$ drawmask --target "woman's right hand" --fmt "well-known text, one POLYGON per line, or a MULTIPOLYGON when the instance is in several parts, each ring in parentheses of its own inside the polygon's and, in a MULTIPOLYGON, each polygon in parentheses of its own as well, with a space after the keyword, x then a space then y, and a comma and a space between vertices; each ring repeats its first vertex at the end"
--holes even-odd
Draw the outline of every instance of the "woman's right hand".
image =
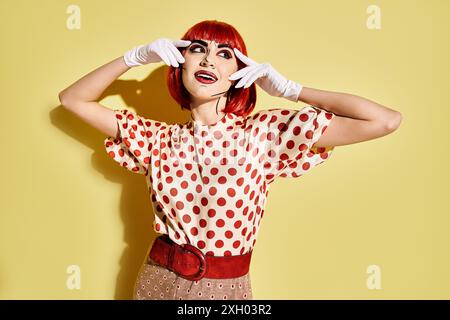
POLYGON ((125 53, 123 57, 126 64, 130 67, 140 66, 146 64, 159 62, 163 60, 168 66, 179 67, 179 63, 184 63, 185 59, 181 54, 177 47, 186 47, 192 42, 188 40, 171 40, 167 38, 160 38, 149 44, 137 46, 125 53))

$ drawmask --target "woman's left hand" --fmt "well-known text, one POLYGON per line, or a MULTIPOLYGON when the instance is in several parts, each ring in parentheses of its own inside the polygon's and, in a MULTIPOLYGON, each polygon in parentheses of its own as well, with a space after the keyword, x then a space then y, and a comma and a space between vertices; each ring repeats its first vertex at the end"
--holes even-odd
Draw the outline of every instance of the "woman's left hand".
POLYGON ((235 80, 242 78, 235 86, 237 88, 244 86, 244 88, 248 88, 256 79, 256 84, 269 94, 273 96, 285 98, 292 101, 297 102, 298 98, 303 86, 285 78, 279 73, 268 63, 258 63, 247 57, 236 48, 234 50, 236 57, 248 66, 241 69, 229 76, 228 80, 235 80))

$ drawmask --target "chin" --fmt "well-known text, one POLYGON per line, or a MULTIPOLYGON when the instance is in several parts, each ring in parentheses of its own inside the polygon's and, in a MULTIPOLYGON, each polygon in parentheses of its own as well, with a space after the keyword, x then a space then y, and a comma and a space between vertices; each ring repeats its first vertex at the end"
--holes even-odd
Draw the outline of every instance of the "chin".
POLYGON ((211 95, 196 94, 191 94, 191 100, 204 101, 215 100, 218 98, 214 97, 209 96, 211 95))
MULTIPOLYGON (((198 87, 192 88, 189 90, 187 91, 191 94, 190 95, 196 98, 200 99, 215 98, 210 96, 218 92, 221 92, 221 90, 220 88, 214 87, 210 86, 212 87, 198 87)), ((225 89, 222 90, 223 91, 225 91, 225 89)))

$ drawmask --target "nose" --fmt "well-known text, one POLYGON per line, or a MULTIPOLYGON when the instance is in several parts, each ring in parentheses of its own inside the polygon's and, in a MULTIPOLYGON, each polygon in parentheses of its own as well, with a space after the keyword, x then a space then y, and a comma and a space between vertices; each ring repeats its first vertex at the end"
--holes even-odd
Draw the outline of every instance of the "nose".
POLYGON ((214 67, 214 64, 210 62, 205 59, 201 61, 201 66, 205 67, 210 66, 214 67))
POLYGON ((209 53, 210 52, 206 53, 204 57, 201 61, 201 65, 204 66, 214 66, 214 63, 213 63, 208 60, 209 53))

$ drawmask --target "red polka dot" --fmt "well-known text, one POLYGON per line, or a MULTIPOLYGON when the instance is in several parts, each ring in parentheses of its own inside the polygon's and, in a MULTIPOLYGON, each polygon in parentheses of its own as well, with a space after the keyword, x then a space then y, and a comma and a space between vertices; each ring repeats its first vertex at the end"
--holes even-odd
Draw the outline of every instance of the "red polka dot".
POLYGON ((217 204, 220 206, 224 206, 226 205, 226 201, 225 198, 221 197, 217 200, 217 204))
POLYGON ((182 183, 180 184, 182 189, 186 189, 188 186, 188 182, 186 181, 182 181, 184 182, 180 182, 182 183))
POLYGON ((204 219, 200 219, 199 224, 200 227, 205 228, 207 224, 207 221, 204 219))
POLYGON ((181 210, 185 207, 184 206, 183 202, 179 201, 177 201, 176 204, 177 209, 181 210))
POLYGON ((311 130, 309 130, 305 133, 305 137, 308 139, 312 139, 313 135, 313 131, 311 130))
POLYGON ((228 181, 227 180, 225 176, 221 176, 218 180, 218 181, 220 184, 224 184, 228 181))
POLYGON ((197 242, 197 247, 200 249, 204 249, 206 247, 206 243, 203 241, 201 240, 197 242))
POLYGON ((210 209, 208 209, 208 217, 212 218, 213 217, 216 215, 216 210, 212 208, 210 209))
POLYGON ((220 228, 224 226, 225 224, 224 220, 222 219, 218 219, 216 222, 216 226, 220 228))
POLYGON ((209 194, 212 195, 218 194, 217 193, 217 188, 213 186, 209 189, 209 194))
POLYGON ((200 212, 201 211, 199 206, 195 205, 193 208, 193 212, 196 214, 199 214, 200 212))
POLYGON ((289 149, 293 149, 295 146, 295 142, 293 140, 289 140, 288 142, 287 140, 286 147, 289 149))
POLYGON ((218 248, 222 248, 224 246, 224 242, 222 240, 218 240, 215 242, 215 246, 218 248))

